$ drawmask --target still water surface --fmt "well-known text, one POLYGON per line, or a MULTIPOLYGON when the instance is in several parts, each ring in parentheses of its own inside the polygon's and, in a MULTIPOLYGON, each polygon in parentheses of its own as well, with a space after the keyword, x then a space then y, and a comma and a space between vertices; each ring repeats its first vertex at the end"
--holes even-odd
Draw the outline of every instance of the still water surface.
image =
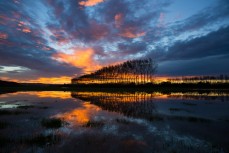
POLYGON ((121 93, 97 92, 73 92, 51 91, 43 91, 41 92, 21 92, 2 94, 0 96, 0 152, 34 153, 50 152, 85 153, 83 152, 96 153, 129 153, 151 153, 158 152, 162 153, 195 152, 205 153, 216 152, 224 153, 229 152, 229 94, 224 92, 217 92, 200 93, 196 92, 178 93, 162 93, 158 92, 148 93, 143 92, 121 93), (49 118, 55 118, 63 120, 61 128, 51 128, 42 126, 42 121, 49 118))

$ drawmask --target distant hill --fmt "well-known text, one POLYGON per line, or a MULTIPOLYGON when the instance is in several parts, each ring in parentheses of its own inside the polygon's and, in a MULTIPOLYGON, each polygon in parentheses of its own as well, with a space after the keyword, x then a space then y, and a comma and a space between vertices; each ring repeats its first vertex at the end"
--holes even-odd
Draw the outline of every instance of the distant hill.
POLYGON ((21 84, 15 82, 7 81, 0 80, 0 86, 17 86, 21 84))

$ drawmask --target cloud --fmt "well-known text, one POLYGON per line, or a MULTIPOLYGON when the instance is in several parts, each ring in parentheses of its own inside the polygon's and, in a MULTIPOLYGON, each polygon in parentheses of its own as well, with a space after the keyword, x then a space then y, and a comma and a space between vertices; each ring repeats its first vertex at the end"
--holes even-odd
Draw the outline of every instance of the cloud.
POLYGON ((228 67, 227 69, 226 65, 229 65, 229 56, 227 56, 221 55, 223 56, 218 56, 206 57, 197 59, 187 60, 165 61, 160 63, 158 67, 158 71, 157 74, 159 75, 178 76, 183 76, 190 75, 188 76, 199 75, 210 75, 229 74, 228 67))
POLYGON ((119 35, 123 37, 130 38, 135 38, 144 36, 146 33, 144 31, 138 32, 137 33, 136 28, 132 27, 128 27, 130 28, 122 29, 120 34, 119 35))
POLYGON ((229 25, 228 27, 222 28, 217 31, 212 32, 205 36, 184 41, 179 41, 175 43, 170 47, 166 50, 162 48, 157 48, 153 51, 146 55, 146 57, 155 57, 159 62, 158 74, 165 75, 208 75, 227 74, 229 73, 228 69, 224 66, 229 64, 229 25))
POLYGON ((205 9, 186 19, 185 20, 173 23, 170 25, 171 30, 172 30, 177 34, 178 34, 189 31, 195 31, 210 25, 215 24, 220 24, 220 22, 224 23, 224 21, 228 21, 229 19, 229 15, 228 17, 229 11, 229 4, 227 0, 222 0, 217 2, 217 4, 213 6, 211 6, 205 9))
POLYGON ((228 27, 222 28, 217 31, 209 33, 208 35, 202 37, 191 39, 192 40, 180 41, 176 42, 175 44, 168 48, 168 52, 167 50, 161 59, 162 60, 169 60, 194 59, 212 56, 219 55, 225 55, 229 54, 229 25, 228 27))
POLYGON ((84 71, 85 72, 89 72, 94 71, 100 68, 101 67, 94 59, 94 50, 91 48, 88 48, 84 49, 75 49, 73 53, 72 54, 58 53, 57 53, 53 55, 53 59, 57 60, 57 61, 69 64, 78 68, 82 68, 84 71))
POLYGON ((85 6, 93 6, 103 2, 105 0, 85 0, 87 1, 83 1, 79 2, 80 5, 85 6))

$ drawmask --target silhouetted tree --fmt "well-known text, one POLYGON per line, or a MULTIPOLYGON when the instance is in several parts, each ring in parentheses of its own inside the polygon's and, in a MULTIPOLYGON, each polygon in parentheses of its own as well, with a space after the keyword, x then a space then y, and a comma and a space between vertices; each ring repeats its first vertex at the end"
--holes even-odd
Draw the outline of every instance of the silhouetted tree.
POLYGON ((120 64, 108 66, 102 68, 90 74, 83 75, 77 78, 72 79, 72 83, 107 83, 133 83, 138 84, 143 83, 152 82, 152 77, 156 70, 157 66, 156 62, 150 58, 148 59, 130 60, 120 64))

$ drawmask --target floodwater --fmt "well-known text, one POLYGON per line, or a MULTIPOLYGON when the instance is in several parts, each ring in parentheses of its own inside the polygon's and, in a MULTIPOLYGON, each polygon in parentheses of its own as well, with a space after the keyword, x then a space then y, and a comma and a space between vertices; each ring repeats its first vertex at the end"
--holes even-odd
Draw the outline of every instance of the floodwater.
POLYGON ((207 92, 165 93, 155 92, 151 93, 141 92, 124 93, 94 92, 73 92, 51 91, 42 91, 40 92, 21 92, 2 94, 0 96, 0 152, 7 153, 63 153, 146 153, 225 153, 229 152, 229 94, 224 92, 207 92), (55 119, 61 122, 60 127, 58 123, 44 124, 44 120, 47 121, 50 119, 55 119))

